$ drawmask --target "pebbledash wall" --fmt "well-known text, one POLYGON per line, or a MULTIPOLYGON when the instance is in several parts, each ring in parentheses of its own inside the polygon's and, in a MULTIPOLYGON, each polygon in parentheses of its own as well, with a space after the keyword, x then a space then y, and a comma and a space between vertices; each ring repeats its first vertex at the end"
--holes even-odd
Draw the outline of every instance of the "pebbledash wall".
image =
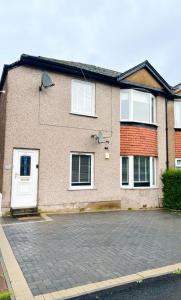
MULTIPOLYGON (((3 198, 2 209, 4 213, 10 211, 12 166, 12 156, 14 148, 28 148, 40 150, 40 159, 38 197, 38 208, 45 211, 65 209, 83 208, 100 201, 115 201, 120 204, 122 208, 128 208, 157 207, 161 205, 162 189, 160 176, 166 167, 166 140, 165 99, 160 96, 156 97, 157 113, 157 128, 150 128, 132 127, 134 134, 133 138, 140 144, 141 135, 145 132, 145 137, 141 147, 149 154, 157 157, 157 188, 140 188, 128 189, 120 188, 120 133, 126 144, 125 131, 131 135, 131 128, 120 123, 120 88, 106 84, 96 82, 96 118, 74 115, 70 113, 71 99, 71 81, 73 77, 49 72, 55 84, 54 88, 39 92, 39 84, 41 76, 41 70, 25 67, 20 67, 10 70, 7 77, 6 112, 6 124, 4 148, 2 194, 3 198), (89 190, 70 190, 70 155, 71 151, 95 153, 94 170, 94 188, 89 190), (109 148, 110 158, 105 160, 105 153, 104 144, 96 144, 90 135, 102 131, 109 141, 109 148)), ((131 143, 128 149, 123 151, 133 151, 128 154, 134 154, 131 143)), ((123 149, 129 146, 122 145, 123 149)))

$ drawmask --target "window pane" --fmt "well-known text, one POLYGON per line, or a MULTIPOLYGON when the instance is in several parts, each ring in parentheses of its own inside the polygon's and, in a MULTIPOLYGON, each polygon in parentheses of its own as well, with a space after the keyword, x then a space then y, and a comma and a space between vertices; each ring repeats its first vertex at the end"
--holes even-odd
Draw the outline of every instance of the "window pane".
POLYGON ((85 155, 81 155, 80 160, 80 182, 82 183, 89 184, 90 186, 91 182, 91 156, 85 155))
POLYGON ((91 155, 72 154, 72 182, 72 186, 85 185, 91 185, 91 155))
POLYGON ((31 168, 31 156, 21 156, 20 161, 20 176, 30 176, 31 168))
POLYGON ((84 84, 84 91, 82 103, 82 109, 85 114, 93 114, 93 110, 92 112, 93 106, 93 88, 91 83, 91 85, 87 84, 84 84))
POLYGON ((121 120, 129 120, 129 93, 127 92, 121 92, 121 106, 120 104, 121 108, 121 120))
POLYGON ((94 115, 95 113, 95 84, 87 82, 75 80, 73 80, 72 83, 72 112, 88 115, 94 115))
POLYGON ((140 157, 136 156, 134 158, 134 179, 135 183, 137 181, 139 181, 139 158, 140 157))
POLYGON ((122 157, 122 185, 129 185, 129 158, 127 157, 122 157))
POLYGON ((176 162, 176 167, 177 169, 181 169, 181 159, 177 159, 176 162))
POLYGON ((181 128, 181 102, 175 102, 175 127, 177 128, 181 128))
POLYGON ((149 182, 150 184, 150 157, 147 157, 145 158, 146 162, 146 168, 145 172, 146 174, 145 181, 149 182))
POLYGON ((150 186, 150 159, 149 157, 139 156, 135 156, 134 159, 134 185, 135 187, 144 186, 150 186))
POLYGON ((177 166, 181 167, 181 160, 177 160, 177 166))
POLYGON ((155 104, 156 106, 155 102, 155 98, 153 96, 151 99, 151 119, 152 123, 155 123, 156 122, 155 117, 155 112, 156 114, 155 109, 155 104))
POLYGON ((156 163, 155 158, 152 158, 152 185, 155 185, 156 181, 155 174, 156 167, 156 163))
POLYGON ((145 157, 140 157, 140 181, 146 181, 146 162, 145 157))
POLYGON ((77 155, 73 154, 72 157, 72 184, 75 184, 79 182, 79 155, 77 155))
POLYGON ((134 92, 133 95, 133 120, 136 121, 144 122, 149 123, 150 121, 150 96, 146 94, 140 92, 134 92))

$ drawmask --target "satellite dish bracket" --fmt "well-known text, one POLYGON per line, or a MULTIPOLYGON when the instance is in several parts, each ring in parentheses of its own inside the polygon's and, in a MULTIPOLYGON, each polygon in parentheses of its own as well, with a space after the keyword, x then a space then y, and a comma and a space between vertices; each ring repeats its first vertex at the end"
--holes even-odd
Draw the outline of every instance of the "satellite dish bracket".
POLYGON ((103 135, 101 131, 99 131, 98 134, 92 135, 91 136, 92 138, 96 138, 94 139, 96 140, 98 144, 105 143, 103 135))

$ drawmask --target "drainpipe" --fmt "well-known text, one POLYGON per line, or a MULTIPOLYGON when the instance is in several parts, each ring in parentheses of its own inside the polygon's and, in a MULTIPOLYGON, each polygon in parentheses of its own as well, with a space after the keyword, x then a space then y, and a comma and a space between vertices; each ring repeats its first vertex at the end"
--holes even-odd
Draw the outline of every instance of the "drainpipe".
POLYGON ((169 99, 165 98, 165 110, 166 126, 166 167, 168 170, 169 166, 169 162, 168 149, 168 100, 169 99))

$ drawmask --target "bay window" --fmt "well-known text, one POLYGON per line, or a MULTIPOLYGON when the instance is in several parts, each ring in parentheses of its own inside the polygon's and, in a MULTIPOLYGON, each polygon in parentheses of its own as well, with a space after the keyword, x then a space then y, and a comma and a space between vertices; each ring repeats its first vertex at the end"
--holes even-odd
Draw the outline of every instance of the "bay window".
POLYGON ((149 187, 153 187, 156 186, 156 158, 154 157, 140 156, 124 156, 120 158, 121 178, 121 186, 129 188, 149 187))
POLYGON ((155 98, 152 94, 138 91, 134 90, 121 90, 120 103, 120 120, 123 121, 132 121, 144 123, 155 123, 156 121, 156 109, 155 98))

